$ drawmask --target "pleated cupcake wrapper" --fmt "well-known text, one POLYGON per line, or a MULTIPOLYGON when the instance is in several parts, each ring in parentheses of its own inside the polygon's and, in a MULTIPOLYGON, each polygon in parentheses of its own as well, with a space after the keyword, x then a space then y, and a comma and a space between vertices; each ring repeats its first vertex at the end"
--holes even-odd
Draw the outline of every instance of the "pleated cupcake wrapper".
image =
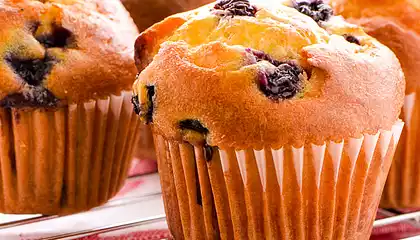
POLYGON ((115 195, 124 182, 132 155, 135 140, 139 123, 130 103, 131 93, 123 92, 120 96, 112 95, 105 99, 76 104, 52 110, 44 109, 0 109, 0 187, 0 212, 4 213, 29 214, 66 214, 86 210, 102 204, 115 195))
POLYGON ((381 206, 387 208, 416 208, 420 207, 420 156, 419 152, 420 144, 420 94, 416 93, 412 93, 406 96, 402 113, 402 117, 406 124, 402 134, 400 142, 397 148, 392 166, 385 186, 383 196, 381 202, 381 206))
POLYGON ((167 140, 159 135, 155 135, 155 143, 159 164, 164 203, 169 227, 175 239, 341 239, 354 239, 361 240, 369 238, 381 194, 394 152, 404 124, 399 120, 390 131, 381 131, 374 135, 365 135, 359 139, 351 138, 338 142, 327 142, 323 145, 307 144, 300 148, 285 146, 280 149, 214 149, 212 160, 206 161, 203 147, 167 140))
POLYGON ((139 134, 134 154, 138 159, 151 160, 156 160, 156 154, 154 149, 153 136, 150 126, 144 124, 140 124, 140 130, 141 134, 139 134))

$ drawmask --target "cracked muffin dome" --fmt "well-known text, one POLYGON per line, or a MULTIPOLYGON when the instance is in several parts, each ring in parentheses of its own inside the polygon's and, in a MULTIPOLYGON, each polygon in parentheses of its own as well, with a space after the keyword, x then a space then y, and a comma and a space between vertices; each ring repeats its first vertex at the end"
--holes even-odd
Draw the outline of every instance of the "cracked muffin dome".
POLYGON ((340 17, 334 16, 330 7, 320 1, 311 2, 223 0, 192 11, 172 16, 148 29, 137 38, 135 49, 137 66, 140 72, 134 87, 133 103, 142 120, 151 124, 154 132, 170 139, 199 143, 204 141, 211 146, 240 148, 268 146, 279 147, 285 144, 300 146, 305 143, 320 143, 326 140, 340 140, 347 137, 357 137, 365 133, 375 133, 381 129, 390 129, 397 120, 403 100, 405 84, 400 64, 392 52, 358 27, 347 23, 340 17))
POLYGON ((84 1, 76 0, 52 0, 48 1, 22 0, 8 0, 0 2, 0 73, 0 107, 52 107, 85 101, 119 93, 130 88, 136 73, 133 58, 133 44, 138 32, 131 18, 122 5, 119 0, 88 0, 84 1))
POLYGON ((416 0, 344 0, 335 0, 330 2, 335 10, 351 22, 361 25, 368 33, 393 50, 401 63, 407 82, 406 94, 412 93, 417 90, 420 84, 418 76, 420 75, 420 45, 420 27, 417 23, 419 18, 420 6, 420 2, 416 0))

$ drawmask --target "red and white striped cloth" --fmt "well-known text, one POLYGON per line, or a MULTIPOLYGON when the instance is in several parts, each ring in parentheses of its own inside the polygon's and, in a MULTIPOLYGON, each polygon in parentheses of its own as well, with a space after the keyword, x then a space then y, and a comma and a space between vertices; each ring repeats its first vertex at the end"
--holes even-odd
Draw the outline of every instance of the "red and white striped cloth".
MULTIPOLYGON (((372 235, 371 240, 394 240, 407 238, 416 236, 420 236, 420 229, 408 223, 404 222, 403 223, 399 223, 387 226, 376 228, 373 231, 372 235)), ((398 209, 398 212, 405 213, 415 212, 416 211, 420 211, 420 209, 398 209)), ((386 218, 386 216, 385 216, 380 213, 378 213, 377 218, 378 219, 386 218)))
POLYGON ((168 230, 145 230, 147 231, 136 232, 125 234, 118 236, 102 236, 102 237, 97 235, 80 238, 79 240, 156 240, 167 239, 171 236, 170 235, 168 230))

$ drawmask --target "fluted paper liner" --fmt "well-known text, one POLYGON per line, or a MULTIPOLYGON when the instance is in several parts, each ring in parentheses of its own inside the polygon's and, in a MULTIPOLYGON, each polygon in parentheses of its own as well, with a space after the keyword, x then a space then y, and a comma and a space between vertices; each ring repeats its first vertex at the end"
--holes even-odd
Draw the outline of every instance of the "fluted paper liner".
POLYGON ((67 214, 87 210, 103 203, 115 195, 125 180, 132 154, 134 142, 139 124, 136 116, 132 112, 132 106, 130 102, 131 94, 125 91, 119 96, 110 96, 105 99, 76 104, 56 109, 0 109, 0 150, 0 212, 4 213, 25 214, 67 214))
POLYGON ((212 160, 206 162, 203 147, 167 140, 159 135, 155 135, 155 144, 158 157, 163 195, 169 228, 175 239, 295 239, 317 239, 321 240, 330 239, 362 240, 369 238, 382 190, 388 173, 395 147, 398 141, 404 124, 399 120, 390 131, 382 131, 374 135, 365 135, 360 139, 351 138, 336 142, 327 142, 323 145, 307 144, 302 147, 285 146, 279 149, 215 149, 212 160))
POLYGON ((402 133, 400 142, 397 148, 394 159, 384 190, 383 196, 381 202, 381 207, 390 208, 416 208, 420 207, 420 156, 419 152, 420 146, 420 105, 418 104, 420 101, 420 94, 414 93, 410 93, 412 94, 406 95, 402 114, 401 115, 405 122, 405 127, 402 133))
POLYGON ((144 124, 140 124, 140 130, 141 134, 138 134, 138 137, 134 152, 134 156, 139 159, 142 160, 156 160, 156 154, 154 148, 153 135, 150 126, 144 124))

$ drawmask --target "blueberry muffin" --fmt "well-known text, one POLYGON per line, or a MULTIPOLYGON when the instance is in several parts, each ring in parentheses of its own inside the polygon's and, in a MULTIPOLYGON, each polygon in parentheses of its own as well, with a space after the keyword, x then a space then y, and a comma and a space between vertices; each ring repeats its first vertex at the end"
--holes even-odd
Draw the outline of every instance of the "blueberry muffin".
POLYGON ((420 100, 420 81, 416 79, 420 76, 420 28, 417 23, 420 18, 420 6, 418 1, 407 0, 387 1, 378 1, 372 0, 364 1, 348 0, 350 1, 335 0, 333 3, 336 11, 355 23, 362 25, 366 31, 393 50, 399 59, 406 77, 407 84, 405 100, 403 111, 401 117, 406 123, 390 172, 385 188, 381 204, 384 207, 404 208, 405 207, 420 207, 420 179, 419 175, 420 167, 420 159, 419 148, 420 140, 418 137, 420 133, 420 105, 418 104, 420 100))
POLYGON ((133 57, 133 44, 138 33, 132 19, 118 0, 89 0, 85 1, 67 0, 42 1, 26 0, 13 0, 0 3, 0 122, 1 131, 0 136, 0 176, 0 212, 18 214, 66 214, 86 210, 104 203, 116 193, 124 181, 131 157, 133 143, 139 123, 132 111, 130 88, 136 73, 133 57))
POLYGON ((135 44, 136 63, 140 73, 134 86, 134 108, 141 120, 151 126, 154 136, 165 206, 169 227, 176 239, 369 239, 380 197, 403 123, 397 119, 403 102, 405 83, 401 67, 393 52, 356 26, 345 22, 342 17, 334 16, 331 8, 320 1, 313 2, 222 0, 192 11, 172 16, 148 29, 139 36, 135 44))

